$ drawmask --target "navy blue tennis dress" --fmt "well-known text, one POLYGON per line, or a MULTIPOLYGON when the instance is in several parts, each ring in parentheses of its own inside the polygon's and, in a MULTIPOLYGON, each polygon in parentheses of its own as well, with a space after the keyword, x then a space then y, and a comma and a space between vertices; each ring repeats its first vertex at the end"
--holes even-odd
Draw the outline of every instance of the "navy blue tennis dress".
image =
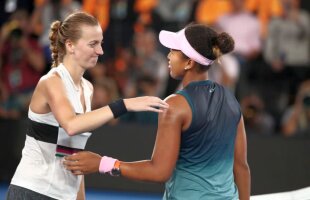
POLYGON ((180 151, 176 166, 170 179, 165 186, 165 193, 163 199, 174 199, 183 200, 193 199, 197 200, 201 199, 214 200, 233 200, 238 199, 238 191, 234 181, 233 169, 234 157, 234 148, 237 129, 241 116, 240 106, 233 94, 229 90, 218 84, 209 80, 191 83, 176 93, 185 97, 192 110, 192 121, 190 127, 186 131, 181 134, 181 142, 180 151))

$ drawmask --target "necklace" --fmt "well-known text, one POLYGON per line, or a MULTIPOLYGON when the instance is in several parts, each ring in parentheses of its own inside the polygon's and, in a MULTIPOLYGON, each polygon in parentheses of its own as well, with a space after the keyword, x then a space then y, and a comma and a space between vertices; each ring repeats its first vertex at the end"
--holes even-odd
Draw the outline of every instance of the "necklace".
POLYGON ((82 84, 80 83, 77 87, 73 82, 73 86, 76 92, 80 92, 81 90, 82 84))
POLYGON ((80 92, 80 90, 81 86, 79 86, 81 85, 77 86, 74 84, 73 83, 74 89, 77 91, 75 92, 80 92))

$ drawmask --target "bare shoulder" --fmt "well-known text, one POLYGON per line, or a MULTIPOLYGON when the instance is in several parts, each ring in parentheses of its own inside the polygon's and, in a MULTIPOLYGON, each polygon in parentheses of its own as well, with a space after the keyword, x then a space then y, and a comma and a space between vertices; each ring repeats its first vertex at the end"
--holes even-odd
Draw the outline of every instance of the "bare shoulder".
POLYGON ((185 98, 181 95, 175 94, 173 94, 165 98, 165 100, 169 105, 169 109, 166 110, 167 114, 172 115, 178 117, 183 117, 187 115, 190 110, 190 108, 185 98))
POLYGON ((169 104, 169 108, 162 113, 159 114, 159 127, 171 127, 176 130, 184 131, 187 130, 191 123, 192 115, 191 109, 186 99, 181 95, 177 94, 173 94, 169 96, 164 100, 169 104))
POLYGON ((31 100, 30 105, 31 110, 37 113, 45 113, 50 112, 50 109, 48 105, 48 100, 50 97, 54 97, 60 94, 60 90, 61 91, 63 87, 61 79, 58 75, 59 74, 47 74, 43 76, 42 76, 39 81, 35 89, 31 100))
POLYGON ((54 73, 47 74, 41 77, 38 84, 38 90, 40 90, 44 95, 44 96, 48 97, 64 93, 65 89, 64 84, 60 76, 56 72, 54 73))
POLYGON ((171 94, 173 95, 168 95, 170 96, 166 97, 164 101, 166 101, 169 105, 169 110, 171 106, 173 109, 178 108, 184 104, 187 104, 187 102, 185 98, 181 95, 177 94, 171 94))
POLYGON ((51 88, 55 88, 55 87, 63 85, 63 83, 59 75, 55 72, 56 73, 47 74, 41 77, 41 79, 39 81, 38 86, 39 86, 46 89, 51 88))

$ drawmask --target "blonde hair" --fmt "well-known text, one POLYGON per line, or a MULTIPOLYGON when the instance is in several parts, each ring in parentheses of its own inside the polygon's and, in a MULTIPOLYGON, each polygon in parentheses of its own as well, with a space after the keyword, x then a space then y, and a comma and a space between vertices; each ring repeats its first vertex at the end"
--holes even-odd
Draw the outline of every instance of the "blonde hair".
POLYGON ((81 29, 82 25, 86 25, 95 26, 99 25, 99 24, 96 18, 89 14, 84 12, 76 12, 71 14, 62 22, 58 20, 56 21, 55 21, 51 24, 49 36, 50 42, 50 48, 52 56, 52 67, 55 67, 59 65, 63 60, 64 55, 66 54, 65 43, 67 40, 71 40, 72 42, 76 42, 77 40, 81 38, 81 29))

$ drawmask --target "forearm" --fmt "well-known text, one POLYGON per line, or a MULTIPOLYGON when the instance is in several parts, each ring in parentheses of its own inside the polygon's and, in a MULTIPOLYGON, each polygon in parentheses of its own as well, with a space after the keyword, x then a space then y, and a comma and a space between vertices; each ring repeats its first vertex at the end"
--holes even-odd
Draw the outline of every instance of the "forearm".
POLYGON ((250 198, 251 187, 251 183, 250 170, 248 165, 247 164, 243 164, 234 168, 234 174, 235 182, 237 186, 239 194, 239 199, 242 200, 249 200, 250 198))
POLYGON ((77 115, 71 119, 66 121, 68 122, 63 125, 63 126, 66 131, 69 135, 74 135, 93 130, 101 126, 110 120, 113 119, 113 114, 108 106, 106 106, 96 110, 79 115, 77 115))
POLYGON ((165 182, 171 176, 166 172, 168 171, 163 170, 152 161, 150 160, 143 160, 145 161, 131 162, 121 162, 120 168, 121 170, 121 176, 130 179, 142 181, 161 182, 165 182))

